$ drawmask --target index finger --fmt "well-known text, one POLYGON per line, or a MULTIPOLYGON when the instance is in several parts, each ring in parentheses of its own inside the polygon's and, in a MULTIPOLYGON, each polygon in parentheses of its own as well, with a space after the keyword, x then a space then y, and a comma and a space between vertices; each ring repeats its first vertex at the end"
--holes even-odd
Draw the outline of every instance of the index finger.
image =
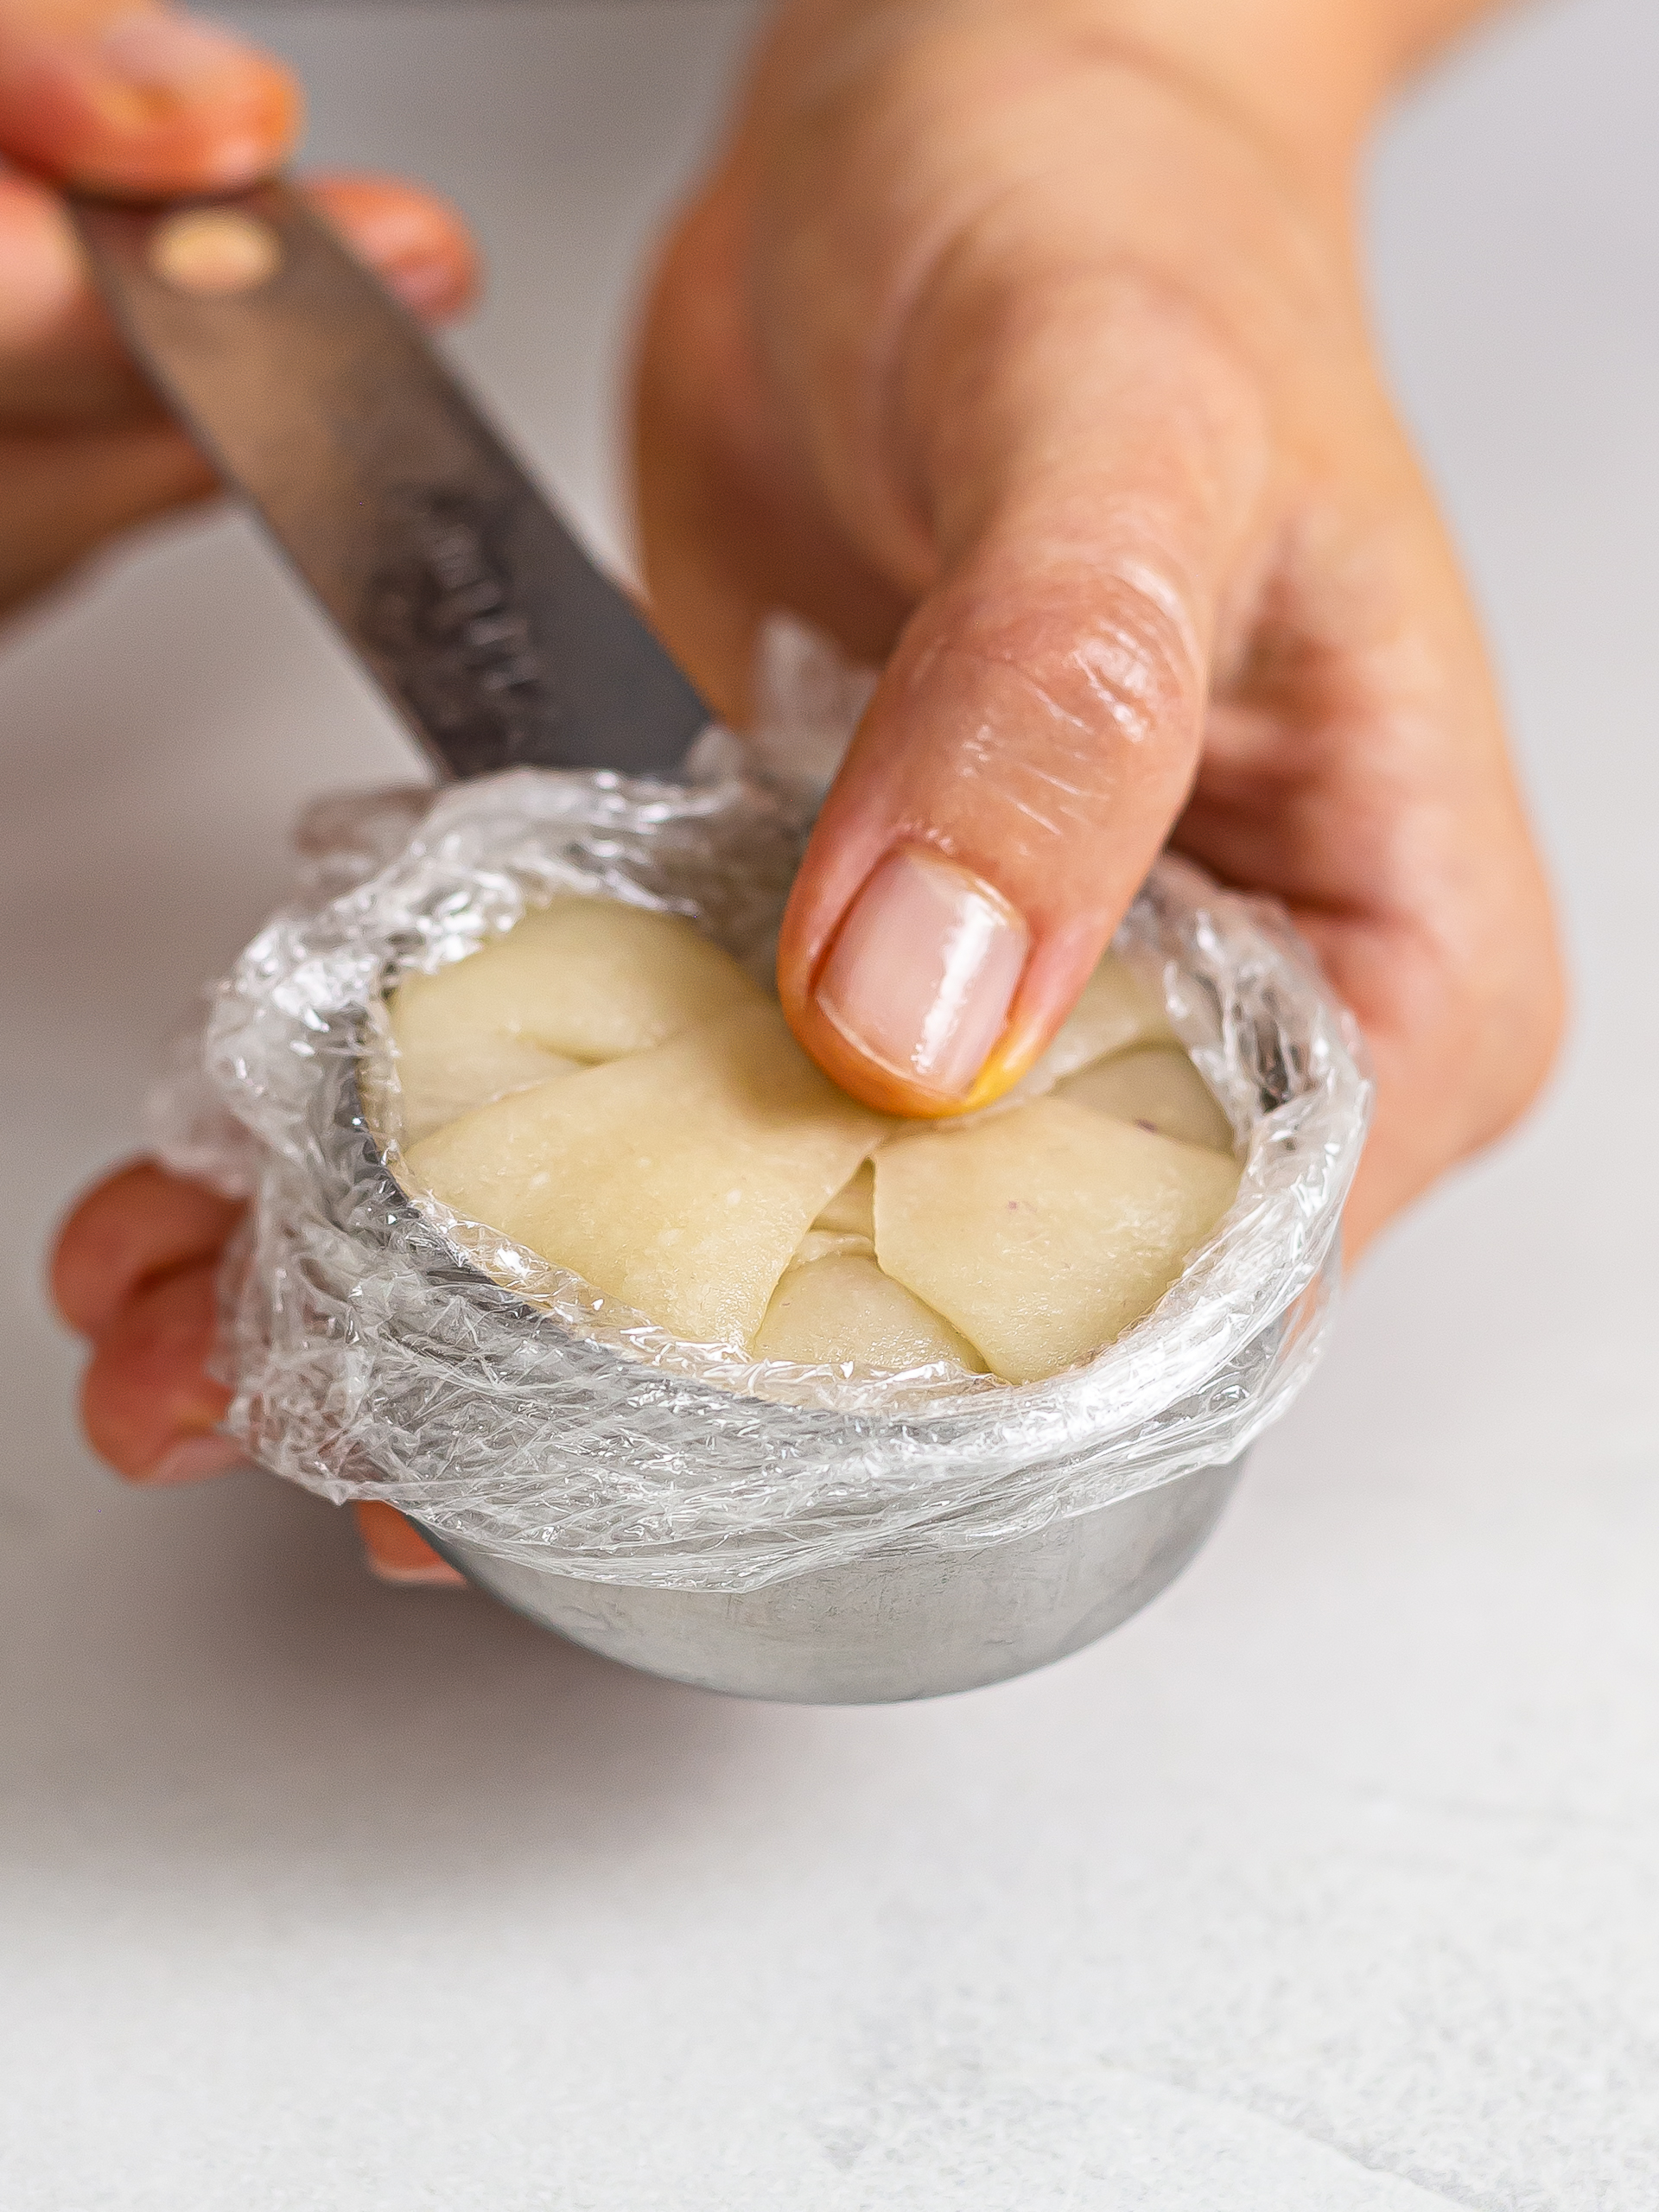
POLYGON ((0 0, 0 154, 66 185, 117 195, 145 196, 231 189, 252 182, 278 165, 295 147, 302 121, 301 92, 290 72, 225 30, 143 0, 0 0))

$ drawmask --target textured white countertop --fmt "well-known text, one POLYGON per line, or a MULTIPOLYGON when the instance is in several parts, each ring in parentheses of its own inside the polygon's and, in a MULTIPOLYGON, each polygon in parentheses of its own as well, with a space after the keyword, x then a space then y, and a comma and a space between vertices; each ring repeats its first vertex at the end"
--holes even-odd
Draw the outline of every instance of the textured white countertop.
MULTIPOLYGON (((130 1146, 156 1037, 278 893, 286 823, 308 794, 407 772, 404 743, 268 553, 232 518, 192 525, 127 556, 0 642, 5 1426, 0 1448, 0 2198, 11 2212, 1408 2212, 1438 2202, 1505 2212, 1651 2212, 1659 2200, 1659 1599, 1654 867, 1659 391, 1659 22, 1649 0, 1596 0, 1525 19, 1420 96, 1380 149, 1373 214, 1385 336, 1485 603, 1566 909, 1580 989, 1572 1050, 1548 1103, 1520 1137, 1427 1203, 1365 1268, 1319 1380, 1265 1448, 1208 1551, 1149 1613, 1050 1674, 935 1706, 857 1712, 744 1707, 613 1669, 472 1598, 385 1592, 365 1579, 341 1516, 253 1475, 157 1497, 123 1491, 90 1461, 71 1421, 77 1354, 41 1310, 40 1249, 71 1189, 130 1146)), ((680 5, 252 13, 313 76, 319 153, 419 167, 459 194, 492 250, 495 301, 460 349, 588 527, 616 548, 607 388, 634 255, 709 124, 747 11, 680 5)))

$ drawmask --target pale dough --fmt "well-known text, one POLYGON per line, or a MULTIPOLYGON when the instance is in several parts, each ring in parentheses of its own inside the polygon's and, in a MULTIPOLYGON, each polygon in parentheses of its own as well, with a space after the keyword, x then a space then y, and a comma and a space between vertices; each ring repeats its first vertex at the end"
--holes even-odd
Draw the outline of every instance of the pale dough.
POLYGON ((410 1180, 468 1218, 493 1227, 688 1341, 747 1344, 760 1324, 776 1285, 811 1224, 891 1125, 837 1090, 799 1048, 777 1007, 765 1003, 715 1021, 664 1045, 551 1081, 477 1109, 411 1148, 406 1164, 410 1180))
POLYGON ((741 1006, 764 1004, 764 995, 735 963, 683 918, 601 899, 567 897, 529 913, 503 938, 434 973, 407 976, 387 1001, 403 1103, 404 1144, 412 1145, 464 1112, 583 1065, 638 1053, 741 1006))
POLYGON ((816 1230, 853 1234, 874 1240, 874 1166, 867 1160, 842 1189, 836 1193, 812 1224, 816 1230))
POLYGON ((941 1364, 952 1370, 983 1372, 983 1364, 969 1344, 943 1318, 880 1268, 872 1252, 849 1249, 829 1253, 788 1268, 777 1287, 753 1343, 755 1357, 840 1368, 854 1362, 895 1372, 941 1364))
POLYGON ((838 1091, 802 1052, 779 1011, 733 961, 682 918, 599 899, 564 898, 531 913, 499 942, 433 975, 408 976, 387 1001, 404 1107, 407 1179, 469 1219, 499 1230, 683 1339, 747 1347, 759 1358, 903 1371, 928 1365, 1033 1380, 1085 1357, 1149 1310, 1230 1203, 1238 1180, 1226 1118, 1177 1044, 1156 994, 1112 953, 1101 961, 1075 1010, 1015 1098, 1054 1084, 1053 1095, 959 1128, 905 1133, 838 1091))
POLYGON ((952 1323, 1003 1379, 1018 1383, 1052 1374, 1090 1355, 1147 1313, 1180 1273, 1188 1255, 1215 1227, 1236 1193, 1239 1172, 1232 1160, 1110 1119, 1068 1101, 1049 1098, 957 1131, 928 1131, 892 1139, 875 1156, 875 1246, 881 1268, 952 1323))
POLYGON ((1053 1095, 1122 1121, 1148 1126, 1160 1135, 1230 1154, 1234 1148, 1234 1133, 1224 1112, 1189 1058, 1177 1047, 1133 1050, 1099 1062, 1058 1083, 1053 1095))
POLYGON ((1154 989, 1115 953, 1109 951, 1097 964, 1073 1010, 1016 1091, 1021 1096, 1045 1092, 1059 1079, 1104 1057, 1147 1045, 1179 1045, 1161 1000, 1154 989))
POLYGON ((873 1222, 871 1234, 823 1230, 816 1224, 806 1232, 788 1263, 791 1268, 803 1267, 833 1255, 849 1254, 874 1258, 873 1222))
POLYGON ((531 1041, 485 1027, 473 1030, 463 1021, 428 1027, 421 1013, 402 1020, 395 1008, 391 1019, 403 1116, 403 1142, 405 1149, 479 1106, 578 1070, 586 1063, 542 1050, 531 1041))

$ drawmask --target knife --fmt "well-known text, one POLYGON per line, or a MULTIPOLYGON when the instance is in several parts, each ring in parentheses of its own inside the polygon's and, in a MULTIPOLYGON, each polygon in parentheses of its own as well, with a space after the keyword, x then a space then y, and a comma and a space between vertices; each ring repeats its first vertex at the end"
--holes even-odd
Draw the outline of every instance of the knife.
POLYGON ((601 572, 412 320, 289 187, 272 181, 232 196, 150 207, 78 200, 72 213, 99 289, 138 365, 226 480, 251 505, 444 776, 462 779, 523 765, 673 778, 711 714, 624 592, 601 572))

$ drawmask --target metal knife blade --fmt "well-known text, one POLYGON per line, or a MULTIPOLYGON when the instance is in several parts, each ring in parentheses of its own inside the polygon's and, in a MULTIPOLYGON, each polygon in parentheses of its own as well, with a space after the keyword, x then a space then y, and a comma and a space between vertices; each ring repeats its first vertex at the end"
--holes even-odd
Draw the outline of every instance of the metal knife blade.
POLYGON ((444 774, 464 779, 518 765, 602 768, 672 777, 710 713, 624 593, 601 573, 412 321, 289 188, 272 182, 224 200, 144 207, 79 200, 73 213, 100 290, 139 365, 233 486, 243 493, 444 774))

